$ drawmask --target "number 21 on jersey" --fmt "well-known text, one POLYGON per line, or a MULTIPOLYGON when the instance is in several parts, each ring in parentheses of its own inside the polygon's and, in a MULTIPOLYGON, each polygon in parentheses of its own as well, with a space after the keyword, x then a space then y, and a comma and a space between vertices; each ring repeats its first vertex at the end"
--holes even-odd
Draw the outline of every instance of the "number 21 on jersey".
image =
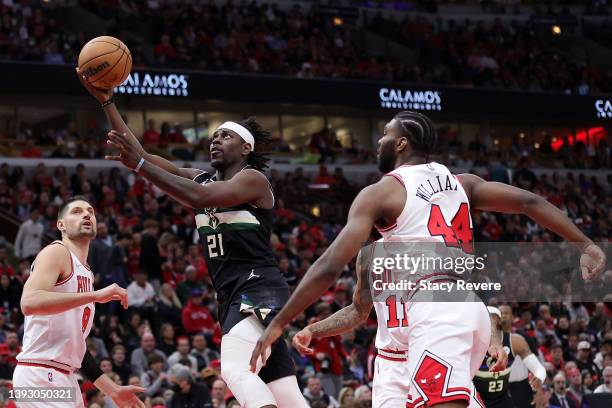
POLYGON ((219 256, 223 256, 224 254, 223 242, 221 233, 210 235, 207 236, 207 243, 209 255, 212 258, 219 256))

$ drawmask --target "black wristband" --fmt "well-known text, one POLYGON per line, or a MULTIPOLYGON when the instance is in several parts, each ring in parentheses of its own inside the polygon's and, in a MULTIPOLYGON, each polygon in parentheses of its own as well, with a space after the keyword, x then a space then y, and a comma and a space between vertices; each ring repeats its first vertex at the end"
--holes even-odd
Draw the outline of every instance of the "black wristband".
POLYGON ((103 373, 98 364, 91 354, 86 350, 81 366, 80 371, 86 376, 93 382, 97 380, 103 373))
POLYGON ((114 103, 114 96, 111 97, 111 98, 101 104, 102 109, 103 108, 114 103))

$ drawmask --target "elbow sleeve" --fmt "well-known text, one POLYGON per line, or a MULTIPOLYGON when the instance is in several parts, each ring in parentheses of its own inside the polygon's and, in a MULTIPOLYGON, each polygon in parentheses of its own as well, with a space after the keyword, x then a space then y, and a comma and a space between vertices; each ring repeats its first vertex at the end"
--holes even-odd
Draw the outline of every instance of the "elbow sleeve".
POLYGON ((534 376, 544 382, 546 378, 546 370, 544 367, 535 356, 534 354, 530 354, 527 358, 523 359, 523 363, 530 372, 534 374, 534 376))

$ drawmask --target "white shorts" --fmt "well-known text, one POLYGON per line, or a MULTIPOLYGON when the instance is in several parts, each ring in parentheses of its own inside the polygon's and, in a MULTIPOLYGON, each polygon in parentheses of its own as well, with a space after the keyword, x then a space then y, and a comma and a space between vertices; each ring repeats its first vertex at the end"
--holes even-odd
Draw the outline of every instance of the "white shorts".
POLYGON ((18 408, 84 408, 84 404, 80 388, 77 380, 75 374, 65 374, 53 368, 49 368, 40 366, 27 366, 18 364, 15 369, 12 383, 14 387, 43 387, 47 389, 58 387, 71 387, 74 398, 74 402, 61 401, 23 402, 15 401, 18 408))
POLYGON ((409 389, 409 375, 407 363, 407 352, 400 352, 388 350, 379 350, 374 362, 374 372, 372 394, 372 408, 404 408, 409 389))
POLYGON ((412 302, 409 307, 408 342, 408 371, 410 375, 410 387, 407 408, 417 408, 424 405, 429 406, 445 402, 464 400, 469 404, 474 394, 472 380, 485 355, 489 345, 491 328, 489 314, 484 304, 479 302, 412 302))

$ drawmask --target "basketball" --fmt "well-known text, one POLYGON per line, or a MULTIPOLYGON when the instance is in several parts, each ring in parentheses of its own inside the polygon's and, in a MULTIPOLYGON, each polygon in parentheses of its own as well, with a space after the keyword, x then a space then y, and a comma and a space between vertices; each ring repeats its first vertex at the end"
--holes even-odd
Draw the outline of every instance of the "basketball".
POLYGON ((132 63, 131 55, 129 50, 123 42, 116 38, 109 36, 100 36, 89 41, 82 49, 79 55, 78 60, 79 70, 92 85, 98 88, 105 89, 110 89, 116 87, 125 81, 131 71, 132 63))

